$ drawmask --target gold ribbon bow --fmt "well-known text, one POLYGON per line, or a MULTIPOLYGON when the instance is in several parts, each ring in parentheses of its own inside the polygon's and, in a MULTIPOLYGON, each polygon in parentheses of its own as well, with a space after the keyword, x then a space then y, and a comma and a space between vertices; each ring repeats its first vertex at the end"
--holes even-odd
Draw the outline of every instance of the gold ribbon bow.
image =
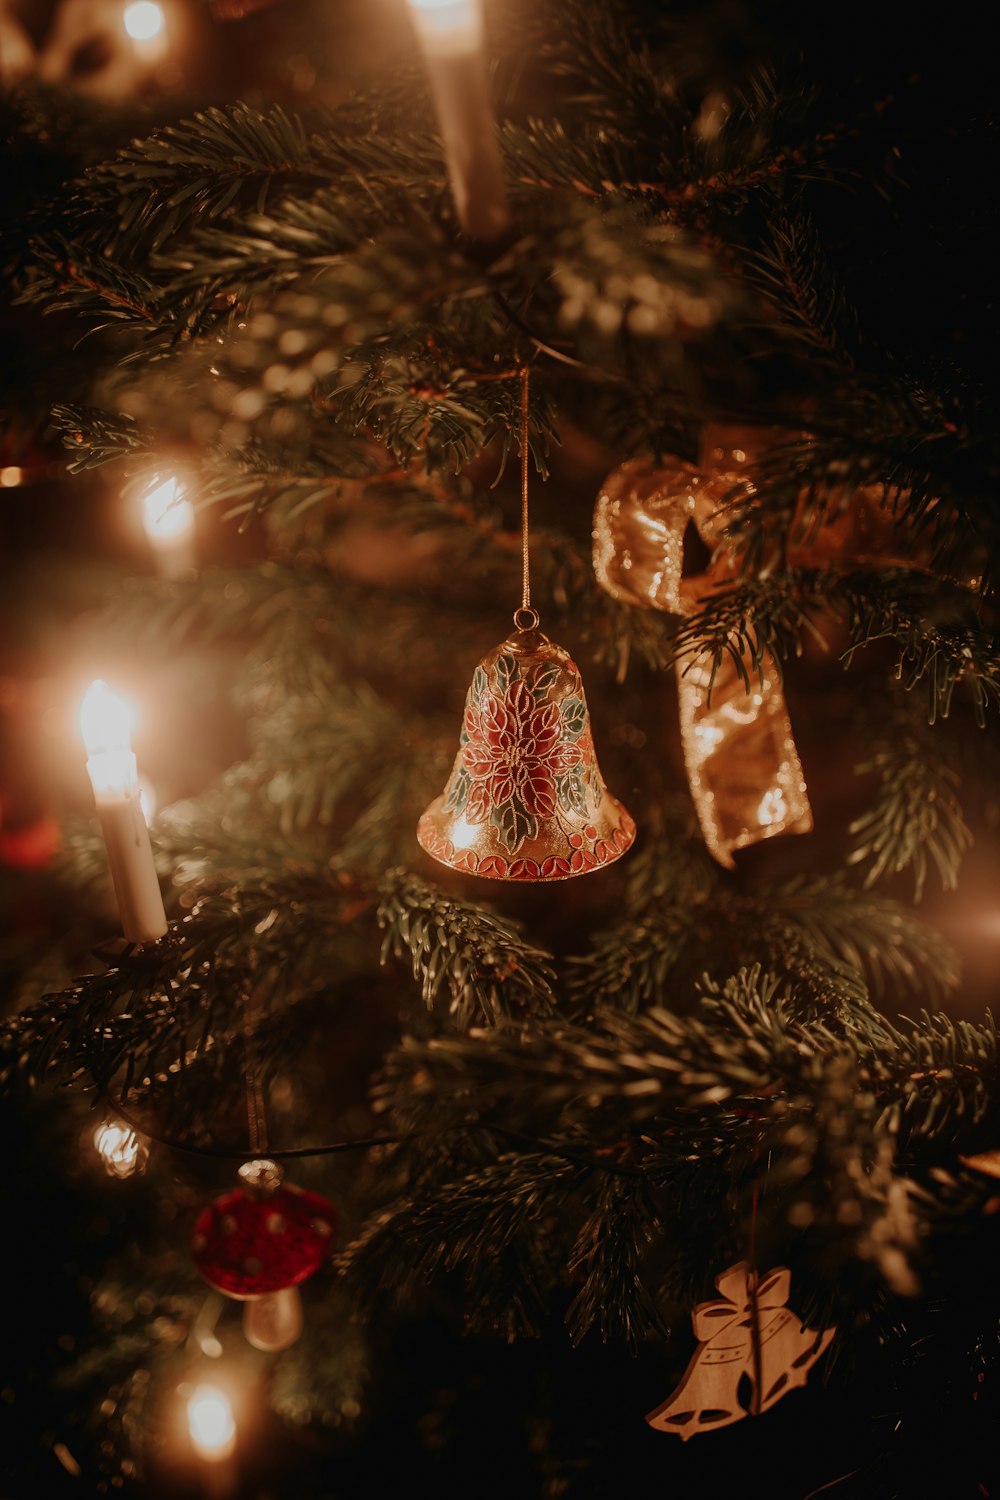
MULTIPOLYGON (((710 655, 676 667, 682 743, 689 783, 707 847, 720 864, 734 868, 733 851, 777 834, 810 832, 813 819, 777 666, 766 656, 761 671, 743 674, 728 652, 714 668, 710 655)), ((721 582, 717 566, 694 578, 682 577, 685 532, 691 523, 711 551, 719 538, 718 505, 728 485, 683 462, 660 465, 649 459, 635 459, 623 464, 605 479, 597 503, 594 525, 594 566, 599 583, 615 598, 681 615, 692 613, 707 591, 721 582)))

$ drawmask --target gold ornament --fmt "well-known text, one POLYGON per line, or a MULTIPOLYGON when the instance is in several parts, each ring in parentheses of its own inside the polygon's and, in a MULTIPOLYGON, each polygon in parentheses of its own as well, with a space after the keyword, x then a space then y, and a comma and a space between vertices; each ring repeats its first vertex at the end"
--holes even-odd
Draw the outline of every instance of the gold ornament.
POLYGON ((515 614, 515 632, 480 661, 467 696, 459 751, 445 790, 421 817, 416 835, 422 847, 442 864, 487 878, 526 881, 560 880, 599 869, 617 860, 634 842, 635 824, 625 808, 607 790, 595 757, 586 702, 579 672, 569 654, 539 631, 536 611, 522 608, 515 614))
MULTIPOLYGON (((777 667, 765 656, 762 673, 748 667, 745 678, 727 652, 715 669, 707 654, 677 667, 682 745, 690 787, 707 847, 720 864, 733 868, 733 851, 777 834, 811 830, 812 814, 777 667)), ((689 614, 708 590, 722 582, 723 568, 717 562, 701 578, 683 579, 684 536, 690 523, 710 547, 717 541, 719 486, 691 465, 678 462, 663 467, 642 458, 625 463, 605 479, 596 506, 594 528, 594 563, 598 581, 616 598, 678 614, 689 614)))
POLYGON ((763 1413, 790 1391, 805 1384, 810 1370, 832 1341, 835 1327, 819 1331, 804 1328, 798 1316, 786 1306, 791 1290, 790 1270, 779 1266, 762 1278, 744 1262, 721 1273, 715 1280, 722 1299, 697 1304, 692 1313, 693 1329, 699 1344, 678 1387, 665 1402, 645 1418, 657 1430, 675 1434, 684 1439, 763 1413), (747 1406, 740 1403, 739 1389, 742 1378, 748 1377, 750 1394, 747 1406))

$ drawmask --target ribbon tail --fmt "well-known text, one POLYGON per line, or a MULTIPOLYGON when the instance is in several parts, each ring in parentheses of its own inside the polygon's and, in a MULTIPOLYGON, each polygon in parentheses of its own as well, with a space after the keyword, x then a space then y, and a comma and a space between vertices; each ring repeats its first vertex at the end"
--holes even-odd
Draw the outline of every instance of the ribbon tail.
POLYGON ((677 665, 682 744, 690 787, 707 847, 717 861, 727 868, 734 868, 733 851, 778 834, 809 832, 813 826, 812 813, 778 671, 771 657, 765 656, 761 673, 747 666, 748 685, 732 657, 725 653, 712 678, 712 659, 707 654, 677 665))

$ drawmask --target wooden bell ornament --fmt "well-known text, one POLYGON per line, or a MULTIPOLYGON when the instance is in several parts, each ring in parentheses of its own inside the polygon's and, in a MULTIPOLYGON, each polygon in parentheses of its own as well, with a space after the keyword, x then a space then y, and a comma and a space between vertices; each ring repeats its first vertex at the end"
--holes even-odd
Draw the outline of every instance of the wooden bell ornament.
POLYGON ((742 1262, 721 1273, 715 1280, 721 1299, 698 1303, 691 1315, 698 1346, 679 1385, 666 1401, 645 1418, 653 1428, 687 1439, 765 1412, 790 1391, 805 1384, 810 1370, 831 1343, 836 1329, 811 1330, 787 1305, 791 1290, 791 1273, 781 1266, 762 1276, 742 1262))

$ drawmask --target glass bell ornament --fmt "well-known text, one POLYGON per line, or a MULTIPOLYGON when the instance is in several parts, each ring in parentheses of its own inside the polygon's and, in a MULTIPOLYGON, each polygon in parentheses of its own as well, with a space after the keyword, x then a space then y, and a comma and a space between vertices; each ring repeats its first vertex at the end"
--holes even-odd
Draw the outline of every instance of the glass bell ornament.
POLYGON ((246 1161, 238 1170, 242 1186, 218 1198, 201 1213, 195 1226, 191 1245, 197 1270, 211 1286, 244 1304, 244 1331, 249 1343, 260 1349, 274 1352, 295 1343, 304 1323, 298 1285, 314 1273, 326 1259, 339 1217, 333 1204, 321 1195, 284 1183, 280 1167, 269 1159, 246 1161))
POLYGON ((515 630, 479 663, 467 696, 459 749, 446 789, 427 809, 418 823, 417 839, 428 854, 452 868, 486 878, 521 881, 561 880, 602 868, 621 858, 635 840, 635 823, 625 808, 607 789, 597 764, 580 673, 568 653, 539 631, 539 616, 528 606, 514 613, 515 630))

